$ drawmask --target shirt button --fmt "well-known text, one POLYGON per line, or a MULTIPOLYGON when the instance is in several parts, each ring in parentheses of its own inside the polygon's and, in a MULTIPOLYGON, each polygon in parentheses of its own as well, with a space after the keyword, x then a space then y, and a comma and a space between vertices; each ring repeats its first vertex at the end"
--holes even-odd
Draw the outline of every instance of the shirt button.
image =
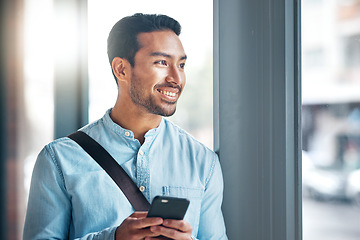
POLYGON ((140 148, 139 153, 140 155, 144 155, 144 153, 140 148))
POLYGON ((144 186, 140 186, 139 189, 142 193, 145 189, 145 187, 144 186))
POLYGON ((125 134, 128 138, 130 136, 130 132, 126 131, 125 134))

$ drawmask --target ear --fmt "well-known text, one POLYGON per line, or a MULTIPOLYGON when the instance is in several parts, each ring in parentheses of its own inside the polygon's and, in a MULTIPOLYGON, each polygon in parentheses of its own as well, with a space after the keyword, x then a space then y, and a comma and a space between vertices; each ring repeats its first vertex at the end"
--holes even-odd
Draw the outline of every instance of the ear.
POLYGON ((114 74, 118 80, 119 81, 127 80, 129 78, 130 68, 130 63, 125 59, 119 57, 115 57, 112 62, 112 69, 114 74))

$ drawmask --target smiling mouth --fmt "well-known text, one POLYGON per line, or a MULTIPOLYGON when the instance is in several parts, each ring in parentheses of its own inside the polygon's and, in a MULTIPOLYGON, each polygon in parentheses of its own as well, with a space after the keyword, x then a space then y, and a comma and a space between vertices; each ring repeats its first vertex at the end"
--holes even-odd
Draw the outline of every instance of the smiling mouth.
POLYGON ((175 94, 177 93, 163 90, 158 90, 159 92, 167 96, 171 97, 175 97, 177 95, 175 94))

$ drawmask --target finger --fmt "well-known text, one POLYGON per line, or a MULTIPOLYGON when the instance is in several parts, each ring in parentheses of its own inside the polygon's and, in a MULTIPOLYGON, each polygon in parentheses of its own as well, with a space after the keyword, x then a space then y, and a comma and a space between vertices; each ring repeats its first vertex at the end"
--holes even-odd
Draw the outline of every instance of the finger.
POLYGON ((170 228, 177 229, 183 232, 192 232, 192 228, 191 224, 186 221, 182 220, 173 220, 167 219, 163 221, 163 226, 170 228))
POLYGON ((154 218, 143 218, 133 219, 135 220, 131 222, 132 228, 138 229, 147 228, 153 226, 161 225, 163 223, 163 219, 158 217, 154 218))
POLYGON ((165 240, 171 240, 171 239, 166 237, 160 236, 156 237, 148 237, 144 239, 147 240, 154 240, 158 239, 165 240))
POLYGON ((157 234, 159 234, 165 237, 167 237, 171 239, 191 239, 191 233, 186 232, 182 232, 176 229, 169 228, 161 226, 153 226, 149 229, 153 232, 157 234))
POLYGON ((171 239, 166 237, 160 236, 156 237, 148 237, 144 239, 147 240, 154 240, 158 239, 165 240, 171 240, 171 239))
POLYGON ((155 233, 150 230, 150 228, 146 228, 144 229, 140 229, 136 230, 136 231, 132 236, 137 238, 135 239, 145 239, 149 238, 152 239, 157 237, 160 235, 157 233, 155 233))
POLYGON ((130 215, 130 217, 137 218, 145 218, 147 215, 147 211, 138 211, 134 212, 134 213, 130 215))

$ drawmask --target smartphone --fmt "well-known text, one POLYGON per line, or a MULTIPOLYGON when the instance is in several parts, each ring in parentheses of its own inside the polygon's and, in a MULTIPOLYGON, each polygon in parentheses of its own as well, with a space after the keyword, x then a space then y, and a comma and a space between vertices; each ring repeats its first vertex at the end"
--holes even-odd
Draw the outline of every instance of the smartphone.
POLYGON ((151 204, 150 208, 148 212, 147 217, 160 217, 164 219, 168 219, 181 220, 183 219, 188 208, 190 202, 188 199, 182 198, 171 197, 163 196, 156 196, 153 200, 151 204))

